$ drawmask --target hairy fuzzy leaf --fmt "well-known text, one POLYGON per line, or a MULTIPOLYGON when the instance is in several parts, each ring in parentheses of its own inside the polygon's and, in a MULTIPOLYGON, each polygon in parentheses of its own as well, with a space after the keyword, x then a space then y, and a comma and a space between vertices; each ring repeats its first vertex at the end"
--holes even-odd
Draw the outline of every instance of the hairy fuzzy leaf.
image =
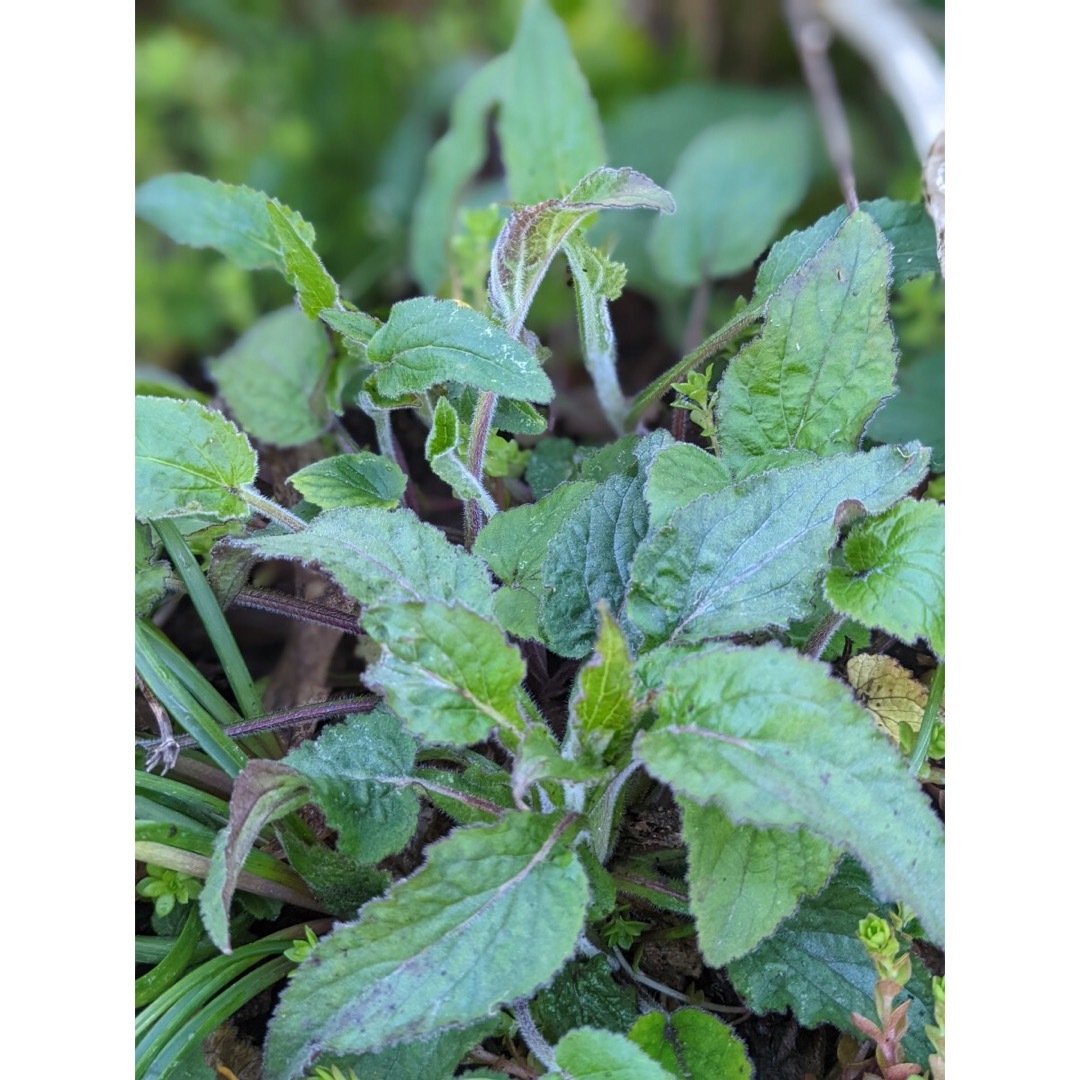
POLYGON ((502 97, 509 61, 504 54, 488 62, 471 77, 455 98, 451 107, 448 129, 431 150, 427 160, 424 181, 415 203, 410 233, 409 266, 416 280, 426 293, 435 293, 442 287, 448 272, 447 242, 453 231, 456 209, 462 190, 470 178, 480 169, 488 152, 486 123, 487 115, 502 97))
POLYGON ((731 1028, 707 1013, 690 1008, 682 1008, 669 1015, 653 1011, 639 1018, 628 1034, 628 1038, 664 1067, 676 1080, 751 1080, 753 1070, 745 1048, 731 1028))
POLYGON ((267 210, 284 256, 286 276, 297 292, 301 309, 311 319, 318 318, 322 310, 336 307, 339 302, 339 293, 337 284, 327 271, 321 260, 314 250, 314 230, 309 226, 301 231, 306 222, 296 220, 299 216, 276 200, 268 199, 267 210))
POLYGON ((285 762, 303 776, 311 787, 311 797, 322 809, 328 825, 338 832, 337 850, 359 862, 372 864, 402 849, 414 832, 420 803, 411 785, 416 743, 403 729, 400 721, 380 705, 369 714, 351 714, 341 723, 325 728, 316 740, 309 740, 289 754, 285 762))
POLYGON ((817 576, 825 571, 837 531, 837 515, 853 509, 875 513, 886 509, 919 483, 927 470, 928 452, 915 444, 906 448, 882 447, 866 453, 832 457, 755 476, 712 495, 703 495, 673 513, 662 528, 653 531, 642 543, 633 562, 627 605, 628 618, 644 632, 647 648, 673 639, 696 641, 774 626, 785 627, 793 620, 806 615, 813 604, 817 576))
POLYGON ((289 863, 303 879, 319 902, 337 917, 353 918, 361 905, 385 892, 391 880, 388 873, 357 862, 342 852, 306 840, 284 826, 277 831, 285 850, 289 863))
POLYGON ((526 0, 508 56, 508 68, 497 128, 513 201, 529 204, 566 194, 582 176, 604 164, 605 152, 598 112, 587 83, 576 62, 561 21, 554 15, 546 0, 526 0))
POLYGON ((339 333, 352 345, 362 346, 366 350, 367 344, 382 324, 378 320, 363 312, 326 308, 319 312, 319 316, 326 324, 339 333))
POLYGON ((218 386, 222 396, 241 425, 257 439, 283 447, 299 445, 318 437, 325 428, 328 416, 325 394, 330 358, 330 345, 323 327, 291 306, 261 317, 226 351, 206 364, 208 373, 218 386))
POLYGON ((822 456, 857 450, 865 425, 884 399, 894 394, 897 359, 894 336, 887 314, 890 261, 888 242, 868 214, 857 212, 847 219, 834 237, 782 285, 770 300, 763 330, 729 363, 718 391, 717 416, 723 461, 735 471, 772 451, 806 450, 822 456))
POLYGON ((166 582, 172 571, 171 564, 157 557, 161 552, 161 545, 154 543, 149 525, 136 522, 135 529, 135 615, 140 616, 149 614, 165 592, 166 582))
POLYGON ((683 835, 688 848, 690 901, 702 954, 709 966, 720 968, 751 950, 795 910, 802 896, 820 891, 833 870, 840 854, 823 840, 804 829, 758 828, 748 824, 735 824, 719 806, 702 806, 681 797, 679 803, 683 818, 683 835))
MULTIPOLYGON (((549 543, 542 571, 543 592, 539 612, 539 625, 550 648, 561 655, 575 658, 587 655, 595 641, 598 628, 597 604, 604 600, 625 631, 624 605, 633 557, 648 529, 648 507, 643 494, 650 464, 663 447, 672 443, 666 432, 659 431, 633 443, 634 471, 610 476, 573 511, 549 543)), ((635 650, 640 641, 635 628, 631 626, 630 644, 635 650)))
POLYGON ((347 508, 324 511, 301 533, 271 536, 255 536, 248 542, 253 550, 268 558, 285 558, 317 563, 333 576, 342 588, 362 604, 436 600, 464 605, 485 616, 493 612, 492 584, 483 562, 450 542, 436 528, 419 520, 411 511, 370 508, 347 508))
MULTIPOLYGON (((892 283, 895 288, 913 278, 938 269, 933 225, 921 204, 883 198, 860 204, 860 210, 870 216, 885 235, 892 251, 892 283)), ((764 304, 789 276, 795 273, 834 237, 849 215, 845 207, 839 207, 808 228, 794 232, 776 242, 758 272, 752 302, 753 307, 764 304)))
POLYGON ((355 454, 340 455, 323 459, 303 468, 289 477, 289 482, 308 500, 325 509, 368 506, 392 509, 399 504, 406 485, 406 477, 395 462, 374 453, 362 451, 355 454))
POLYGON ((570 515, 596 487, 594 483, 581 482, 562 485, 536 503, 523 506, 498 514, 479 533, 472 551, 487 561, 492 570, 504 583, 495 596, 495 610, 500 623, 507 631, 521 638, 540 639, 538 615, 543 586, 541 576, 549 542, 570 515))
POLYGON ((137 396, 135 402, 136 480, 136 518, 142 521, 195 514, 224 520, 248 518, 251 510, 235 490, 255 481, 257 458, 246 436, 221 414, 195 402, 168 398, 137 396))
MULTIPOLYGON (((165 232, 175 242, 198 248, 212 247, 244 269, 272 267, 287 275, 286 255, 269 213, 267 195, 250 188, 212 181, 192 174, 176 173, 155 177, 141 185, 136 194, 136 211, 139 217, 165 232)), ((301 242, 311 245, 315 238, 314 229, 297 214, 282 206, 281 211, 301 242)))
POLYGON ((409 729, 427 741, 467 745, 484 740, 494 727, 504 736, 517 736, 525 726, 518 704, 518 688, 525 674, 525 666, 517 649, 507 641, 500 627, 463 606, 449 606, 431 599, 421 603, 400 603, 372 608, 365 614, 364 629, 384 646, 379 662, 365 672, 364 680, 374 690, 384 694, 391 709, 406 722, 409 729))
POLYGON ((585 874, 568 845, 574 819, 509 812, 498 825, 460 829, 430 847, 426 864, 410 878, 395 885, 387 897, 367 904, 356 923, 340 925, 318 944, 285 989, 270 1027, 265 1064, 266 1080, 292 1080, 319 1052, 360 1053, 419 1039, 487 1017, 496 1007, 530 993, 549 980, 570 956, 583 923, 589 895, 585 874))
POLYGON ((387 399, 420 392, 441 383, 455 381, 512 398, 545 403, 553 399, 554 389, 531 351, 480 312, 454 301, 422 297, 394 304, 387 323, 377 331, 368 344, 368 360, 377 367, 374 378, 376 391, 387 399))
POLYGON ((707 279, 730 277, 748 268, 774 238, 782 222, 802 201, 811 180, 812 121, 804 109, 792 109, 771 117, 738 117, 720 122, 700 133, 684 150, 668 183, 680 212, 673 217, 655 222, 649 244, 656 267, 666 282, 689 288, 707 279))
MULTIPOLYGON (((876 977, 873 964, 857 935, 858 922, 872 912, 884 916, 887 910, 874 893, 866 873, 854 860, 844 859, 826 889, 817 896, 804 901, 798 911, 752 953, 728 965, 727 972, 738 993, 755 1012, 782 1011, 790 1007, 801 1025, 809 1028, 826 1022, 862 1038, 850 1021, 852 1011, 877 1021, 873 997, 876 977)), ((908 1059, 925 1065, 930 1049, 923 1028, 932 1021, 932 998, 929 975, 917 957, 912 956, 912 977, 896 1002, 912 997, 904 1046, 908 1059)))
POLYGON ((587 959, 570 962, 557 976, 551 986, 540 991, 531 1004, 531 1014, 546 1040, 554 1044, 573 1028, 586 1025, 624 1033, 629 1031, 638 1015, 636 996, 632 987, 621 985, 614 980, 606 956, 596 955, 587 959))
POLYGON ((460 421, 453 405, 445 398, 440 398, 435 409, 432 423, 425 446, 425 453, 434 473, 450 486, 455 496, 463 501, 476 500, 489 518, 496 515, 497 507, 483 483, 469 471, 459 452, 462 437, 460 421))
POLYGON ((857 856, 872 874, 880 895, 907 903, 918 914, 931 939, 941 944, 944 936, 944 832, 915 779, 909 776, 900 756, 843 684, 829 678, 827 667, 775 646, 752 649, 710 648, 671 667, 656 700, 658 724, 637 736, 634 753, 650 772, 696 803, 721 807, 733 822, 788 829, 800 826, 857 856))
POLYGON ((625 637, 605 604, 601 601, 599 613, 599 630, 593 655, 579 670, 570 702, 566 740, 585 760, 601 762, 610 747, 617 751, 628 746, 635 718, 635 703, 633 691, 632 662, 625 637))
MULTIPOLYGON (((579 1027, 566 1034, 555 1048, 555 1058, 563 1080, 674 1080, 674 1075, 665 1069, 639 1046, 624 1036, 607 1030, 587 1027, 579 1027)), ((552 1072, 544 1077, 556 1077, 552 1072)))
POLYGON ((731 485, 731 475, 715 456, 691 444, 680 442, 667 447, 658 454, 650 469, 644 495, 649 506, 651 528, 657 529, 664 525, 674 512, 704 494, 714 494, 731 485))
MULTIPOLYGON (((671 196, 647 177, 631 169, 599 168, 585 177, 564 197, 518 208, 504 226, 493 248, 489 284, 490 301, 495 318, 516 338, 521 332, 532 300, 557 251, 567 245, 572 233, 595 212, 604 209, 651 209, 669 213, 675 211, 671 196)), ((592 297, 588 314, 590 318, 606 319, 606 299, 621 288, 622 282, 610 261, 586 254, 583 245, 573 247, 572 261, 577 260, 586 288, 592 297), (591 281, 587 275, 591 271, 596 281, 591 281)))
POLYGON ((942 660, 945 654, 944 567, 945 507, 931 501, 905 500, 881 515, 855 523, 842 548, 846 566, 831 569, 825 579, 825 594, 835 609, 866 625, 882 629, 910 645, 924 637, 942 660))
POLYGON ((310 791, 304 778, 283 763, 256 759, 248 763, 235 779, 229 806, 229 822, 217 835, 205 884, 199 899, 202 920, 212 941, 224 953, 232 952, 229 936, 229 909, 246 859, 263 827, 309 802, 310 791))

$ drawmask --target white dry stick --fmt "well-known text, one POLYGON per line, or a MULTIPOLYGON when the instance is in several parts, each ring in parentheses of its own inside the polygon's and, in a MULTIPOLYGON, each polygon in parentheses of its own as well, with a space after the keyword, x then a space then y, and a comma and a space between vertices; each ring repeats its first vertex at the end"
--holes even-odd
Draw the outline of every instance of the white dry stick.
POLYGON ((896 0, 818 0, 820 14, 865 59, 900 110, 923 168, 927 207, 937 233, 939 262, 944 276, 944 169, 945 82, 943 61, 920 27, 916 14, 896 0))

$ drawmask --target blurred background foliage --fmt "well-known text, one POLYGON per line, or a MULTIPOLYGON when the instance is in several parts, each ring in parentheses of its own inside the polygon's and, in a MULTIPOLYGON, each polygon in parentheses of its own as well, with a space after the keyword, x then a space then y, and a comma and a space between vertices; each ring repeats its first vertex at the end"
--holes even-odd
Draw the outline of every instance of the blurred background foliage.
MULTIPOLYGON (((317 249, 349 300, 381 317, 395 300, 421 291, 409 275, 409 226, 429 150, 445 129, 453 96, 484 61, 508 48, 521 8, 518 0, 147 0, 136 8, 136 183, 166 172, 186 171, 267 191, 298 211, 317 228, 317 249)), ((633 165, 665 185, 687 145, 717 118, 774 114, 778 105, 801 100, 815 145, 805 197, 777 235, 812 222, 841 202, 834 176, 825 160, 779 0, 552 0, 601 111, 610 165, 633 165)), ((291 292, 278 275, 244 273, 210 251, 178 247, 149 225, 136 223, 136 345, 138 362, 192 374, 262 314, 291 302, 291 292)), ((849 112, 860 197, 919 198, 919 166, 898 113, 861 60, 837 41, 830 53, 849 112)), ((612 310, 622 351, 629 360, 638 323, 631 308, 644 304, 666 348, 679 349, 692 292, 663 279, 646 244, 649 221, 621 221, 615 254, 629 266, 629 290, 612 310)), ((941 334, 926 326, 942 309, 940 281, 909 294, 897 312, 901 339, 912 341, 911 361, 942 353, 941 334)), ((529 321, 539 331, 574 333, 574 313, 558 274, 551 274, 529 321)), ((463 201, 472 206, 506 198, 494 139, 489 160, 463 201)), ((752 272, 714 287, 706 327, 715 327, 752 280, 752 272)), ((922 9, 932 35, 939 32, 941 3, 922 9)), ((603 221, 592 234, 596 243, 605 238, 603 221)), ((624 374, 630 388, 647 380, 624 374)))

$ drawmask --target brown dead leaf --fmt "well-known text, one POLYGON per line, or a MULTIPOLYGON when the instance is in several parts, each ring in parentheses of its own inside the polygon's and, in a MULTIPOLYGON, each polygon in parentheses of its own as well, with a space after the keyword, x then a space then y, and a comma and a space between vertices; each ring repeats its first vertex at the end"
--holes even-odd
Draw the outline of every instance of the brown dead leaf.
POLYGON ((899 743, 900 724, 907 724, 915 733, 920 729, 929 693, 928 687, 920 682, 896 660, 889 656, 863 654, 850 658, 846 669, 848 681, 859 700, 864 703, 874 717, 878 727, 899 743))

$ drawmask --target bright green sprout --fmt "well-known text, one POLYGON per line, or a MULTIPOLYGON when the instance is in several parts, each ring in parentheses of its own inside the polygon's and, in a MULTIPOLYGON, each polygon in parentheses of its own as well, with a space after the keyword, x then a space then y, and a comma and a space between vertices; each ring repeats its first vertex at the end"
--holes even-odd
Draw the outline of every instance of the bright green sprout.
POLYGON ((147 864, 148 875, 139 881, 136 886, 136 892, 141 898, 153 900, 157 917, 165 917, 170 913, 178 902, 183 906, 198 897, 202 889, 202 882, 193 876, 174 870, 147 864))

